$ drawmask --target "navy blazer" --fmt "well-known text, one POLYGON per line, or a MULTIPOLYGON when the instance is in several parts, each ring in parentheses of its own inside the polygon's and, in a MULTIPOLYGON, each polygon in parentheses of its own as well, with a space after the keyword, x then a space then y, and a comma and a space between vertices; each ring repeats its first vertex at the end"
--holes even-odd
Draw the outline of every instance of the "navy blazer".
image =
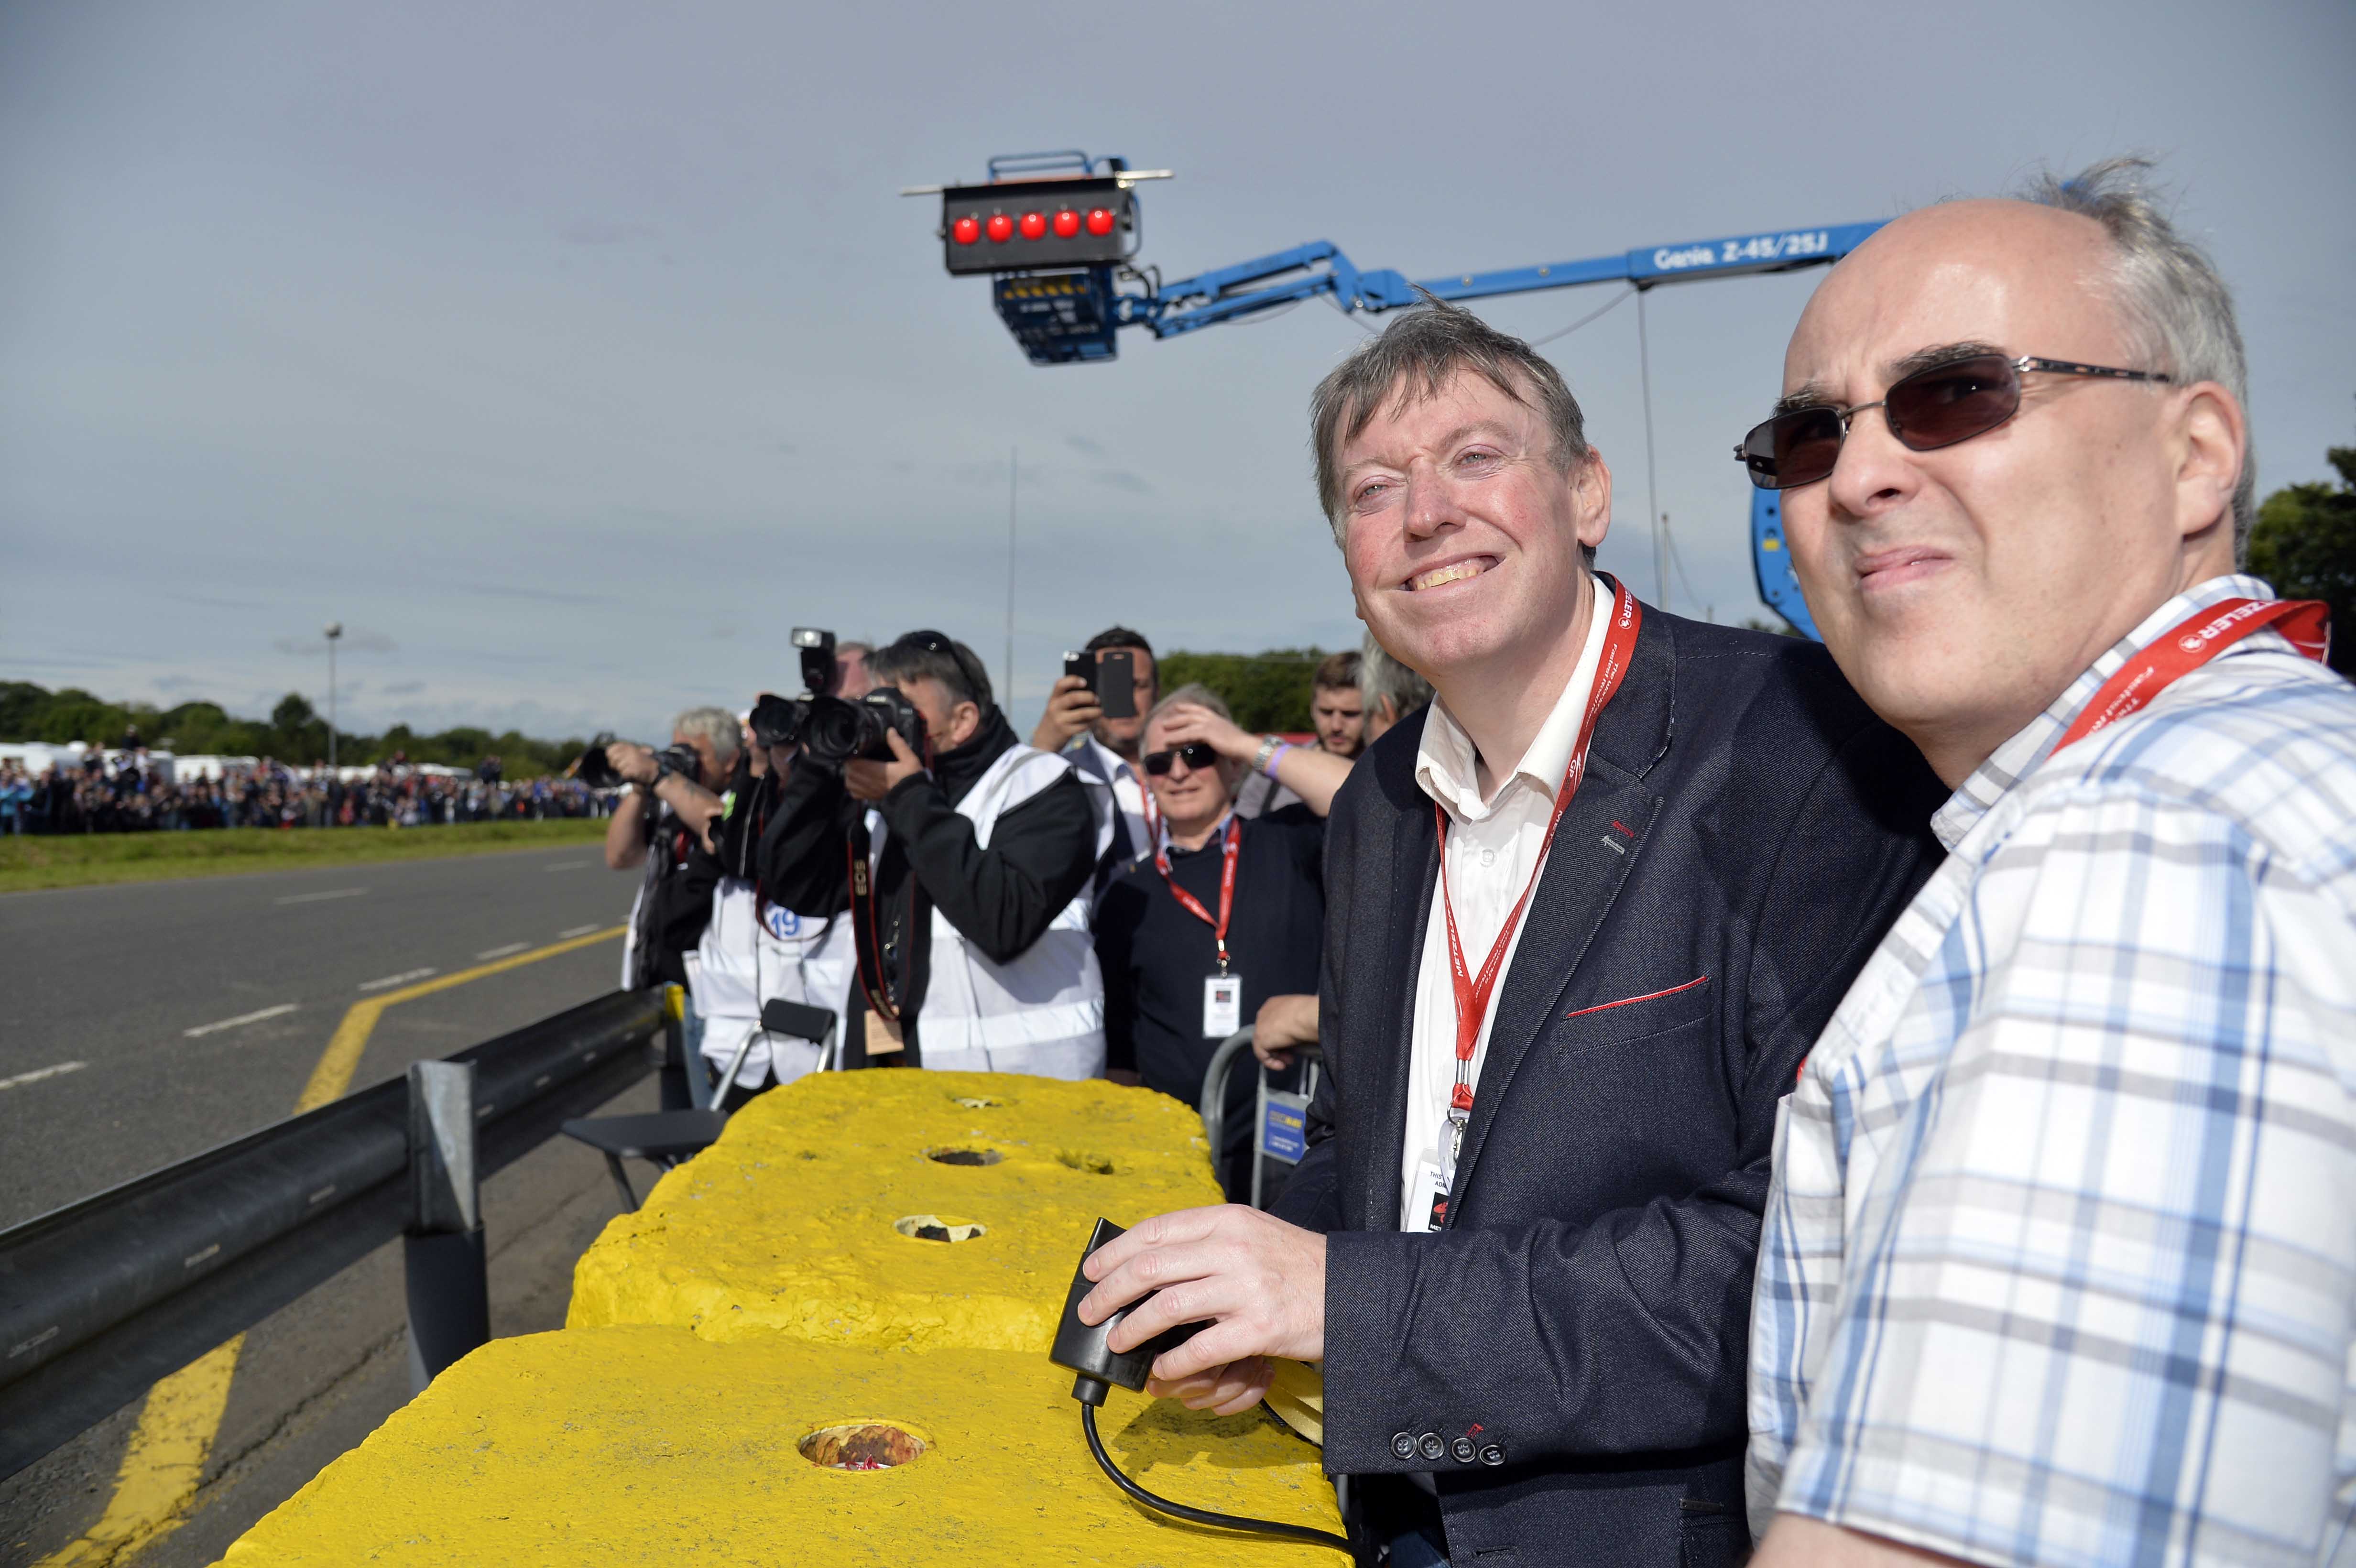
POLYGON ((1329 1472, 1369 1477, 1432 1471, 1452 1558, 1459 1564, 1736 1563, 1748 1549, 1740 1475, 1749 1306, 1778 1103, 1856 972, 1941 857, 1927 819, 1946 794, 1911 744, 1871 715, 1818 645, 1686 621, 1646 606, 1628 677, 1597 724, 1587 776, 1560 825, 1502 990, 1447 1222, 1438 1234, 1398 1230, 1411 1016, 1440 852, 1432 802, 1412 779, 1423 724, 1404 722, 1371 749, 1335 802, 1326 847, 1327 922, 1320 1032, 1326 1070, 1308 1119, 1309 1151, 1275 1211, 1327 1235, 1324 1462, 1329 1472))

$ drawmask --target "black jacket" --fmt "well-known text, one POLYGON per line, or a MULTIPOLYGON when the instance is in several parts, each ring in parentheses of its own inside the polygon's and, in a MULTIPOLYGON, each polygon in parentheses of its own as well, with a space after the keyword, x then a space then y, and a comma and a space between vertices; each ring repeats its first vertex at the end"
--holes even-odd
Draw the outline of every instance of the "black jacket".
POLYGON ((637 942, 633 988, 687 982, 684 955, 699 947, 710 921, 713 892, 722 876, 722 866, 704 848, 701 838, 684 826, 666 803, 651 802, 643 821, 643 837, 648 848, 642 891, 636 912, 637 942))
MULTIPOLYGON (((1412 780, 1422 724, 1400 724, 1354 771, 1331 816, 1326 858, 1328 925, 1320 1032, 1327 1069, 1307 1122, 1310 1147, 1277 1212, 1328 1234, 1324 1457, 1329 1471, 1368 1477, 1433 1471, 1452 1558, 1483 1564, 1733 1563, 1747 1547, 1741 1480, 1748 1313, 1777 1104, 1852 977, 1939 858, 1927 818, 1945 793, 1911 746, 1869 714, 1818 645, 1694 623, 1646 608, 1629 676, 1596 727, 1588 775, 1562 822, 1505 980, 1446 1228, 1435 1235, 1398 1231, 1410 1019, 1439 855, 1432 802, 1412 780), (1419 1456, 1424 1435, 1436 1434, 1442 1460, 1419 1456)), ((1371 1505, 1417 1503, 1401 1481, 1365 1486, 1371 1505)))
MULTIPOLYGON (((879 805, 889 832, 876 869, 875 899, 884 973, 907 1017, 918 1017, 929 953, 930 913, 935 908, 986 956, 1001 963, 1025 952, 1088 882, 1097 863, 1097 816, 1084 785, 1070 773, 999 816, 987 849, 978 844, 974 824, 954 809, 993 763, 1017 742, 1011 728, 994 706, 973 739, 934 758, 931 770, 901 782, 879 805)), ((840 773, 802 762, 780 793, 760 843, 761 879, 769 898, 801 915, 822 918, 841 912, 849 904, 847 842, 863 816, 862 806, 844 791, 840 773)), ((921 1063, 921 1043, 913 1026, 905 1036, 908 1064, 921 1063)))

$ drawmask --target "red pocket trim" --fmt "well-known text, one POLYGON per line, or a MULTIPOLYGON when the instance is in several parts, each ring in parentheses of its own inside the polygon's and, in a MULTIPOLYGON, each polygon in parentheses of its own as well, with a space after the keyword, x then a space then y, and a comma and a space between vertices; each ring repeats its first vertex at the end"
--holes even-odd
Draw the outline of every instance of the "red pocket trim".
POLYGON ((1709 977, 1705 975, 1687 983, 1663 990, 1577 1009, 1564 1015, 1564 1020, 1600 1011, 1670 997, 1707 984, 1709 977))

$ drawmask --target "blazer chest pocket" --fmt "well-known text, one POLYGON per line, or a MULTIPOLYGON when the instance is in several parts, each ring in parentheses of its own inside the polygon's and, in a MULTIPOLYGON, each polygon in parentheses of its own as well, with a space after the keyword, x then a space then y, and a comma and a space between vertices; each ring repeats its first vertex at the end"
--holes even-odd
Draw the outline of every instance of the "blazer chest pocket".
POLYGON ((1581 1051, 1604 1046, 1630 1044, 1708 1020, 1715 1004, 1715 987, 1706 975, 1666 987, 1571 1008, 1559 1017, 1553 1031, 1564 1049, 1581 1051))

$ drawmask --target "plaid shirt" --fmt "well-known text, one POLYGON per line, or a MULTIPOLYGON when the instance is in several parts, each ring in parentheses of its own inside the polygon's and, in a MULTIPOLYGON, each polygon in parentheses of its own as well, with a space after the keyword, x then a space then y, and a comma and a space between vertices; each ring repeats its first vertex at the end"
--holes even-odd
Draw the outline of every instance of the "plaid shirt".
POLYGON ((2173 684, 2145 710, 2051 756, 2070 721, 2129 656, 2201 606, 2272 592, 2246 576, 2210 581, 2163 605, 1976 771, 1933 821, 1951 853, 1853 984, 1783 1109, 1762 1243, 1751 1333, 1749 1503, 1755 1534, 1781 1509, 1974 1561, 1994 1563, 2356 1563, 2356 689, 2262 630, 2173 684))

